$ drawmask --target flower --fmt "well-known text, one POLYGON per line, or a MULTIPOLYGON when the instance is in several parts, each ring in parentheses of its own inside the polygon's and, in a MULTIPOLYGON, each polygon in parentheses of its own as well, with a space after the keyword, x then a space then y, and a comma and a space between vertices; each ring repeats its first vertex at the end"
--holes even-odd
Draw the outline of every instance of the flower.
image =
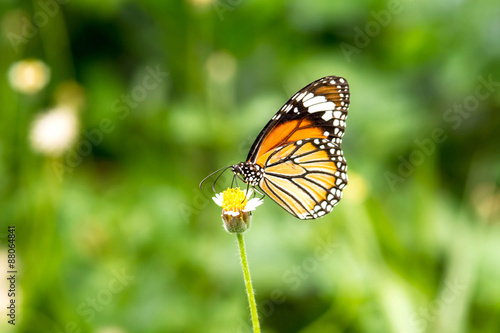
POLYGON ((50 79, 50 70, 44 62, 34 59, 29 59, 27 60, 23 60, 16 62, 10 66, 8 73, 9 82, 12 88, 15 90, 25 94, 35 94, 46 86, 50 79))
POLYGON ((234 77, 237 67, 237 62, 234 56, 224 51, 219 51, 211 54, 208 58, 206 62, 206 69, 210 78, 219 83, 227 83, 230 79, 234 77))
POLYGON ((57 107, 41 114, 33 121, 30 134, 30 139, 33 149, 38 152, 55 157, 59 156, 72 145, 76 141, 78 132, 78 119, 75 113, 71 109, 64 107, 57 107))
POLYGON ((222 216, 224 228, 231 233, 241 233, 245 231, 250 227, 251 217, 251 212, 264 202, 261 198, 250 198, 253 193, 252 189, 243 191, 239 188, 229 188, 222 193, 218 193, 212 198, 216 204, 222 208, 222 216))

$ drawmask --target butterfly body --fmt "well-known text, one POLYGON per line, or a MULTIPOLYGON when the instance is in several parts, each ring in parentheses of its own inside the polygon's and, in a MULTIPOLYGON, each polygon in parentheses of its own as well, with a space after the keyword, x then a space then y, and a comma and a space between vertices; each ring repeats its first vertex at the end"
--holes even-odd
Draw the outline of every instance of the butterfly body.
POLYGON ((340 146, 344 132, 350 98, 349 87, 345 79, 337 76, 327 76, 311 83, 296 93, 271 119, 258 136, 250 150, 246 161, 232 166, 233 173, 240 176, 244 182, 253 187, 257 186, 288 212, 300 219, 316 219, 330 212, 342 197, 342 191, 347 184, 346 163, 340 146))
POLYGON ((242 162, 232 166, 232 170, 235 175, 242 175, 243 181, 253 187, 258 186, 263 176, 263 172, 261 166, 252 162, 242 162))

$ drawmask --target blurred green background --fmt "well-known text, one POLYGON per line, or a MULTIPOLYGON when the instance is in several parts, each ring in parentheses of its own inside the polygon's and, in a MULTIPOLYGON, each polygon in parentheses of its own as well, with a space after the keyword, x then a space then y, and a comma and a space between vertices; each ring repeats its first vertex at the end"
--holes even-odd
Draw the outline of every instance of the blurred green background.
MULTIPOLYGON (((251 332, 250 320, 235 238, 222 229, 219 207, 212 203, 210 185, 200 192, 198 182, 214 169, 243 161, 255 137, 280 106, 301 87, 325 75, 345 76, 351 86, 351 106, 343 144, 350 182, 335 212, 317 221, 297 221, 269 199, 254 214, 253 226, 245 235, 263 332, 498 332, 500 328, 500 112, 500 8, 491 1, 267 1, 257 0, 115 1, 51 0, 20 1, 1 1, 0 160, 0 275, 7 276, 8 225, 16 226, 17 261, 16 326, 7 323, 8 281, 0 278, 1 332, 251 332)), ((217 183, 219 192, 231 183, 229 173, 217 183)))

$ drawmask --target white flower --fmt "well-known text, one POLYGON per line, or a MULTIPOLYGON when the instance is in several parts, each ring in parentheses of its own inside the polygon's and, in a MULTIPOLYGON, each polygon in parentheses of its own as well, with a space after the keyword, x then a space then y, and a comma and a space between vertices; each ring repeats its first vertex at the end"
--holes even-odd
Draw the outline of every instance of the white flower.
MULTIPOLYGON (((250 197, 252 194, 253 190, 251 188, 248 192, 248 193, 246 196, 248 201, 247 202, 246 207, 242 210, 245 212, 253 211, 259 206, 264 203, 262 198, 254 198, 250 199, 250 197)), ((245 190, 244 190, 245 192, 247 191, 245 190)))
POLYGON ((252 189, 243 191, 238 188, 229 188, 222 193, 218 193, 212 198, 216 204, 222 208, 222 217, 225 229, 229 232, 241 233, 245 231, 249 228, 251 219, 251 212, 263 203, 263 199, 259 198, 250 198, 253 193, 252 189))
POLYGON ((242 191, 238 188, 234 189, 229 189, 229 188, 225 191, 217 194, 212 198, 216 204, 224 209, 226 214, 236 216, 240 211, 247 212, 253 211, 259 206, 263 203, 263 199, 259 198, 254 198, 250 199, 254 191, 251 188, 247 193, 246 189, 242 191))
POLYGON ((59 107, 39 115, 34 121, 31 128, 30 137, 31 144, 34 150, 52 156, 59 156, 73 144, 76 140, 78 132, 78 120, 76 114, 71 109, 63 107, 59 107))
POLYGON ((237 67, 237 62, 234 56, 226 52, 222 51, 218 51, 209 55, 205 65, 208 73, 209 77, 215 81, 221 83, 227 83, 230 79, 234 77, 237 67))
POLYGON ((42 61, 34 59, 29 60, 24 60, 16 62, 10 66, 8 73, 9 83, 14 90, 27 94, 32 94, 36 93, 46 86, 50 79, 50 69, 42 61))

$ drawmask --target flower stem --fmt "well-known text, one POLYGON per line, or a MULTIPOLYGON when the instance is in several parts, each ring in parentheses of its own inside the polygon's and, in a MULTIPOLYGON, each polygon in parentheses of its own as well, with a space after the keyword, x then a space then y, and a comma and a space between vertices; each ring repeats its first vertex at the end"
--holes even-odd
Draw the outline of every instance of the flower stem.
POLYGON ((247 294, 250 307, 253 327, 253 333, 260 333, 260 328, 255 298, 254 293, 252 286, 249 268, 248 265, 245 247, 242 233, 237 233, 238 242, 241 261, 247 294))

